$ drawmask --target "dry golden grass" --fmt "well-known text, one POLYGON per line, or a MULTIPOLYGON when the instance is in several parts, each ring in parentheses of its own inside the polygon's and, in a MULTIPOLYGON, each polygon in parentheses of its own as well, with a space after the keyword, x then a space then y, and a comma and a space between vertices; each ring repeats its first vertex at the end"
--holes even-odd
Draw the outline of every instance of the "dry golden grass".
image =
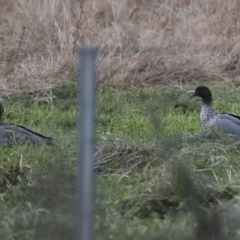
POLYGON ((99 47, 100 51, 97 62, 99 82, 102 86, 109 86, 118 88, 141 87, 147 87, 155 85, 177 85, 194 81, 198 82, 226 82, 232 86, 238 81, 240 72, 239 63, 240 41, 240 2, 236 0, 154 0, 150 1, 142 0, 90 0, 86 1, 68 0, 0 0, 0 90, 3 95, 7 95, 17 92, 25 92, 49 89, 53 85, 70 81, 75 81, 77 57, 76 50, 78 46, 82 46, 87 44, 99 47))

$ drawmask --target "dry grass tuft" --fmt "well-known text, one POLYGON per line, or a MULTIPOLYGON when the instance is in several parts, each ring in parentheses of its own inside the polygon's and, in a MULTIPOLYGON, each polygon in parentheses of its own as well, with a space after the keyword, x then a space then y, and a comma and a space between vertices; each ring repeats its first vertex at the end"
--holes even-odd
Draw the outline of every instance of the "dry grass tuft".
POLYGON ((142 146, 133 142, 127 141, 121 141, 115 140, 114 142, 106 144, 98 148, 96 155, 95 169, 98 171, 102 171, 106 173, 122 172, 126 169, 130 171, 136 170, 144 168, 147 169, 157 159, 156 156, 151 156, 154 149, 151 147, 142 146))
POLYGON ((157 0, 149 1, 125 0, 121 1, 99 0, 50 0, 33 1, 25 0, 1 0, 0 19, 0 74, 1 92, 8 95, 14 92, 44 91, 53 85, 69 81, 74 81, 76 72, 76 47, 87 44, 100 47, 101 52, 97 61, 99 81, 101 85, 119 88, 140 87, 147 87, 155 85, 175 85, 195 81, 199 82, 234 81, 238 79, 239 73, 239 40, 240 36, 239 19, 240 4, 238 1, 214 0, 207 1, 203 0, 185 0, 165 1, 157 0))

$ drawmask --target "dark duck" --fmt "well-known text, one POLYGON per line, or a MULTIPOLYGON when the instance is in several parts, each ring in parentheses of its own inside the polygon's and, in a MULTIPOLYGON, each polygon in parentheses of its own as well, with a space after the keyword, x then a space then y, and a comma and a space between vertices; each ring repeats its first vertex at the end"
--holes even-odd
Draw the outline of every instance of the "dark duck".
POLYGON ((38 144, 40 143, 53 144, 53 138, 49 137, 47 137, 41 134, 31 130, 23 126, 11 123, 7 123, 3 122, 2 117, 4 112, 4 108, 2 104, 0 102, 0 145, 6 145, 11 146, 16 144, 20 145, 29 144, 38 144))

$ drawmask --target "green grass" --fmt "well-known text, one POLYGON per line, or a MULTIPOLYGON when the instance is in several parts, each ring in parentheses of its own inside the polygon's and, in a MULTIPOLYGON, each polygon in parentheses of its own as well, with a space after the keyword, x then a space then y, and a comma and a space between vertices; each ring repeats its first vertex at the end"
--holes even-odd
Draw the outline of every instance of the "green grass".
MULTIPOLYGON (((208 136, 202 130, 199 118, 201 100, 190 100, 189 94, 173 89, 169 90, 157 89, 118 91, 107 89, 100 89, 97 94, 97 151, 95 167, 96 177, 96 208, 95 219, 96 239, 167 239, 194 239, 207 239, 202 232, 214 235, 218 232, 230 239, 238 239, 237 232, 239 226, 238 205, 240 166, 239 148, 240 140, 230 136, 223 136, 216 133, 208 136), (215 229, 205 226, 204 222, 209 226, 216 225, 215 229), (224 231, 219 230, 224 224, 224 231)), ((11 148, 1 148, 0 189, 1 196, 0 212, 0 239, 74 239, 76 226, 75 189, 76 158, 77 148, 76 139, 77 135, 76 112, 77 94, 75 85, 67 85, 53 90, 53 107, 40 98, 31 99, 25 96, 18 96, 4 101, 5 111, 4 120, 24 125, 45 135, 52 136, 55 140, 55 146, 15 146, 11 148)), ((216 110, 240 113, 239 96, 236 91, 214 91, 214 102, 216 110)))
MULTIPOLYGON (((109 90, 102 90, 99 94, 98 122, 99 152, 99 168, 97 191, 97 202, 96 225, 98 238, 103 240, 107 236, 114 239, 142 239, 146 238, 153 239, 193 239, 195 234, 197 239, 207 239, 200 232, 206 232, 210 235, 218 233, 224 237, 228 233, 227 238, 236 239, 237 224, 234 225, 226 220, 233 217, 236 224, 240 220, 227 211, 232 204, 238 202, 235 198, 239 193, 239 140, 231 136, 213 135, 208 136, 202 130, 199 117, 201 103, 200 99, 190 99, 190 95, 177 90, 150 90, 138 90, 117 92, 109 90), (178 160, 187 166, 194 190, 187 193, 184 189, 189 189, 189 183, 185 187, 184 182, 174 180, 175 173, 181 175, 181 171, 171 169, 178 160), (220 224, 214 229, 201 226, 206 222, 213 226, 218 218, 220 224), (226 232, 221 232, 221 225, 225 224, 226 232), (204 212, 200 211, 198 206, 204 206, 204 212), (190 202, 195 202, 196 206, 191 206, 190 202), (199 228, 193 231, 197 223, 199 228)), ((214 92, 214 105, 217 110, 240 113, 239 97, 237 92, 229 91, 226 98, 225 90, 214 92)))

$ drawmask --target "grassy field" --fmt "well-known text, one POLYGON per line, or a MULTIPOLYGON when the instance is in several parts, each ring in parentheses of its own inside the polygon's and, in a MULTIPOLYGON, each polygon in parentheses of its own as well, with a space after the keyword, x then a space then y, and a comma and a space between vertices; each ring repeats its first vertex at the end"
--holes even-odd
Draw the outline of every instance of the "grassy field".
POLYGON ((47 94, 52 86, 71 81, 75 82, 77 47, 85 45, 99 46, 100 52, 97 61, 98 81, 101 86, 107 86, 119 89, 144 88, 155 86, 180 86, 190 82, 218 82, 218 86, 226 84, 239 86, 239 18, 240 4, 238 0, 229 1, 223 0, 165 0, 154 0, 150 2, 142 0, 80 0, 40 0, 1 0, 0 19, 0 74, 1 92, 3 96, 21 92, 43 91, 47 94))
POLYGON ((70 237, 69 233, 74 234, 69 229, 70 225, 73 230, 75 221, 74 210, 75 181, 76 151, 76 91, 73 91, 73 86, 69 88, 69 93, 67 88, 53 90, 54 96, 54 104, 50 105, 40 97, 33 100, 28 96, 17 96, 9 100, 4 101, 5 110, 4 119, 7 122, 13 122, 21 124, 42 133, 55 139, 55 146, 16 146, 12 148, 1 148, 1 187, 1 198, 0 239, 58 239, 66 239, 70 237))
POLYGON ((5 106, 5 121, 16 122, 55 139, 55 146, 16 146, 12 148, 1 148, 0 181, 0 239, 73 239, 76 230, 75 197, 77 102, 76 82, 79 47, 86 45, 98 47, 99 51, 96 64, 98 97, 97 108, 97 151, 94 169, 96 173, 96 210, 95 219, 96 239, 239 239, 239 139, 214 133, 209 134, 203 133, 199 120, 200 100, 189 100, 190 90, 194 90, 197 85, 207 85, 213 90, 215 109, 240 114, 239 79, 240 72, 239 43, 240 2, 236 0, 154 0, 150 1, 134 0, 0 0, 0 100, 5 106))
MULTIPOLYGON (((97 208, 96 217, 97 239, 143 239, 147 238, 152 239, 239 239, 238 231, 240 220, 238 216, 239 172, 239 140, 233 137, 216 134, 208 135, 202 131, 199 118, 200 100, 190 100, 189 94, 178 89, 172 90, 142 90, 117 92, 108 90, 100 93, 98 128, 100 140, 98 150, 99 161, 98 165, 97 190, 97 208), (113 94, 116 101, 111 101, 113 94), (107 102, 111 102, 106 110, 107 102), (107 121, 106 127, 102 128, 107 121)), ((215 107, 220 111, 228 110, 236 113, 240 112, 238 92, 231 90, 226 97, 226 90, 215 91, 215 107)))
MULTIPOLYGON (((213 239, 208 236, 214 236, 218 239, 239 239, 238 232, 240 222, 239 213, 239 183, 240 165, 239 152, 240 140, 230 136, 222 136, 216 133, 208 135, 202 131, 199 118, 200 99, 190 100, 190 93, 179 89, 161 89, 115 91, 110 89, 99 89, 98 93, 97 150, 95 167, 96 179, 96 198, 95 219, 96 239, 173 239, 213 239)), ((4 101, 5 109, 5 121, 20 123, 40 132, 55 138, 56 146, 26 146, 1 149, 1 196, 0 239, 69 239, 74 237, 76 224, 75 189, 76 155, 76 87, 71 84, 53 89, 52 94, 53 98, 52 105, 40 97, 33 100, 27 96, 20 96, 4 101)), ((215 108, 220 111, 228 110, 240 114, 239 95, 235 90, 228 91, 228 97, 224 97, 227 90, 214 90, 215 108)))

